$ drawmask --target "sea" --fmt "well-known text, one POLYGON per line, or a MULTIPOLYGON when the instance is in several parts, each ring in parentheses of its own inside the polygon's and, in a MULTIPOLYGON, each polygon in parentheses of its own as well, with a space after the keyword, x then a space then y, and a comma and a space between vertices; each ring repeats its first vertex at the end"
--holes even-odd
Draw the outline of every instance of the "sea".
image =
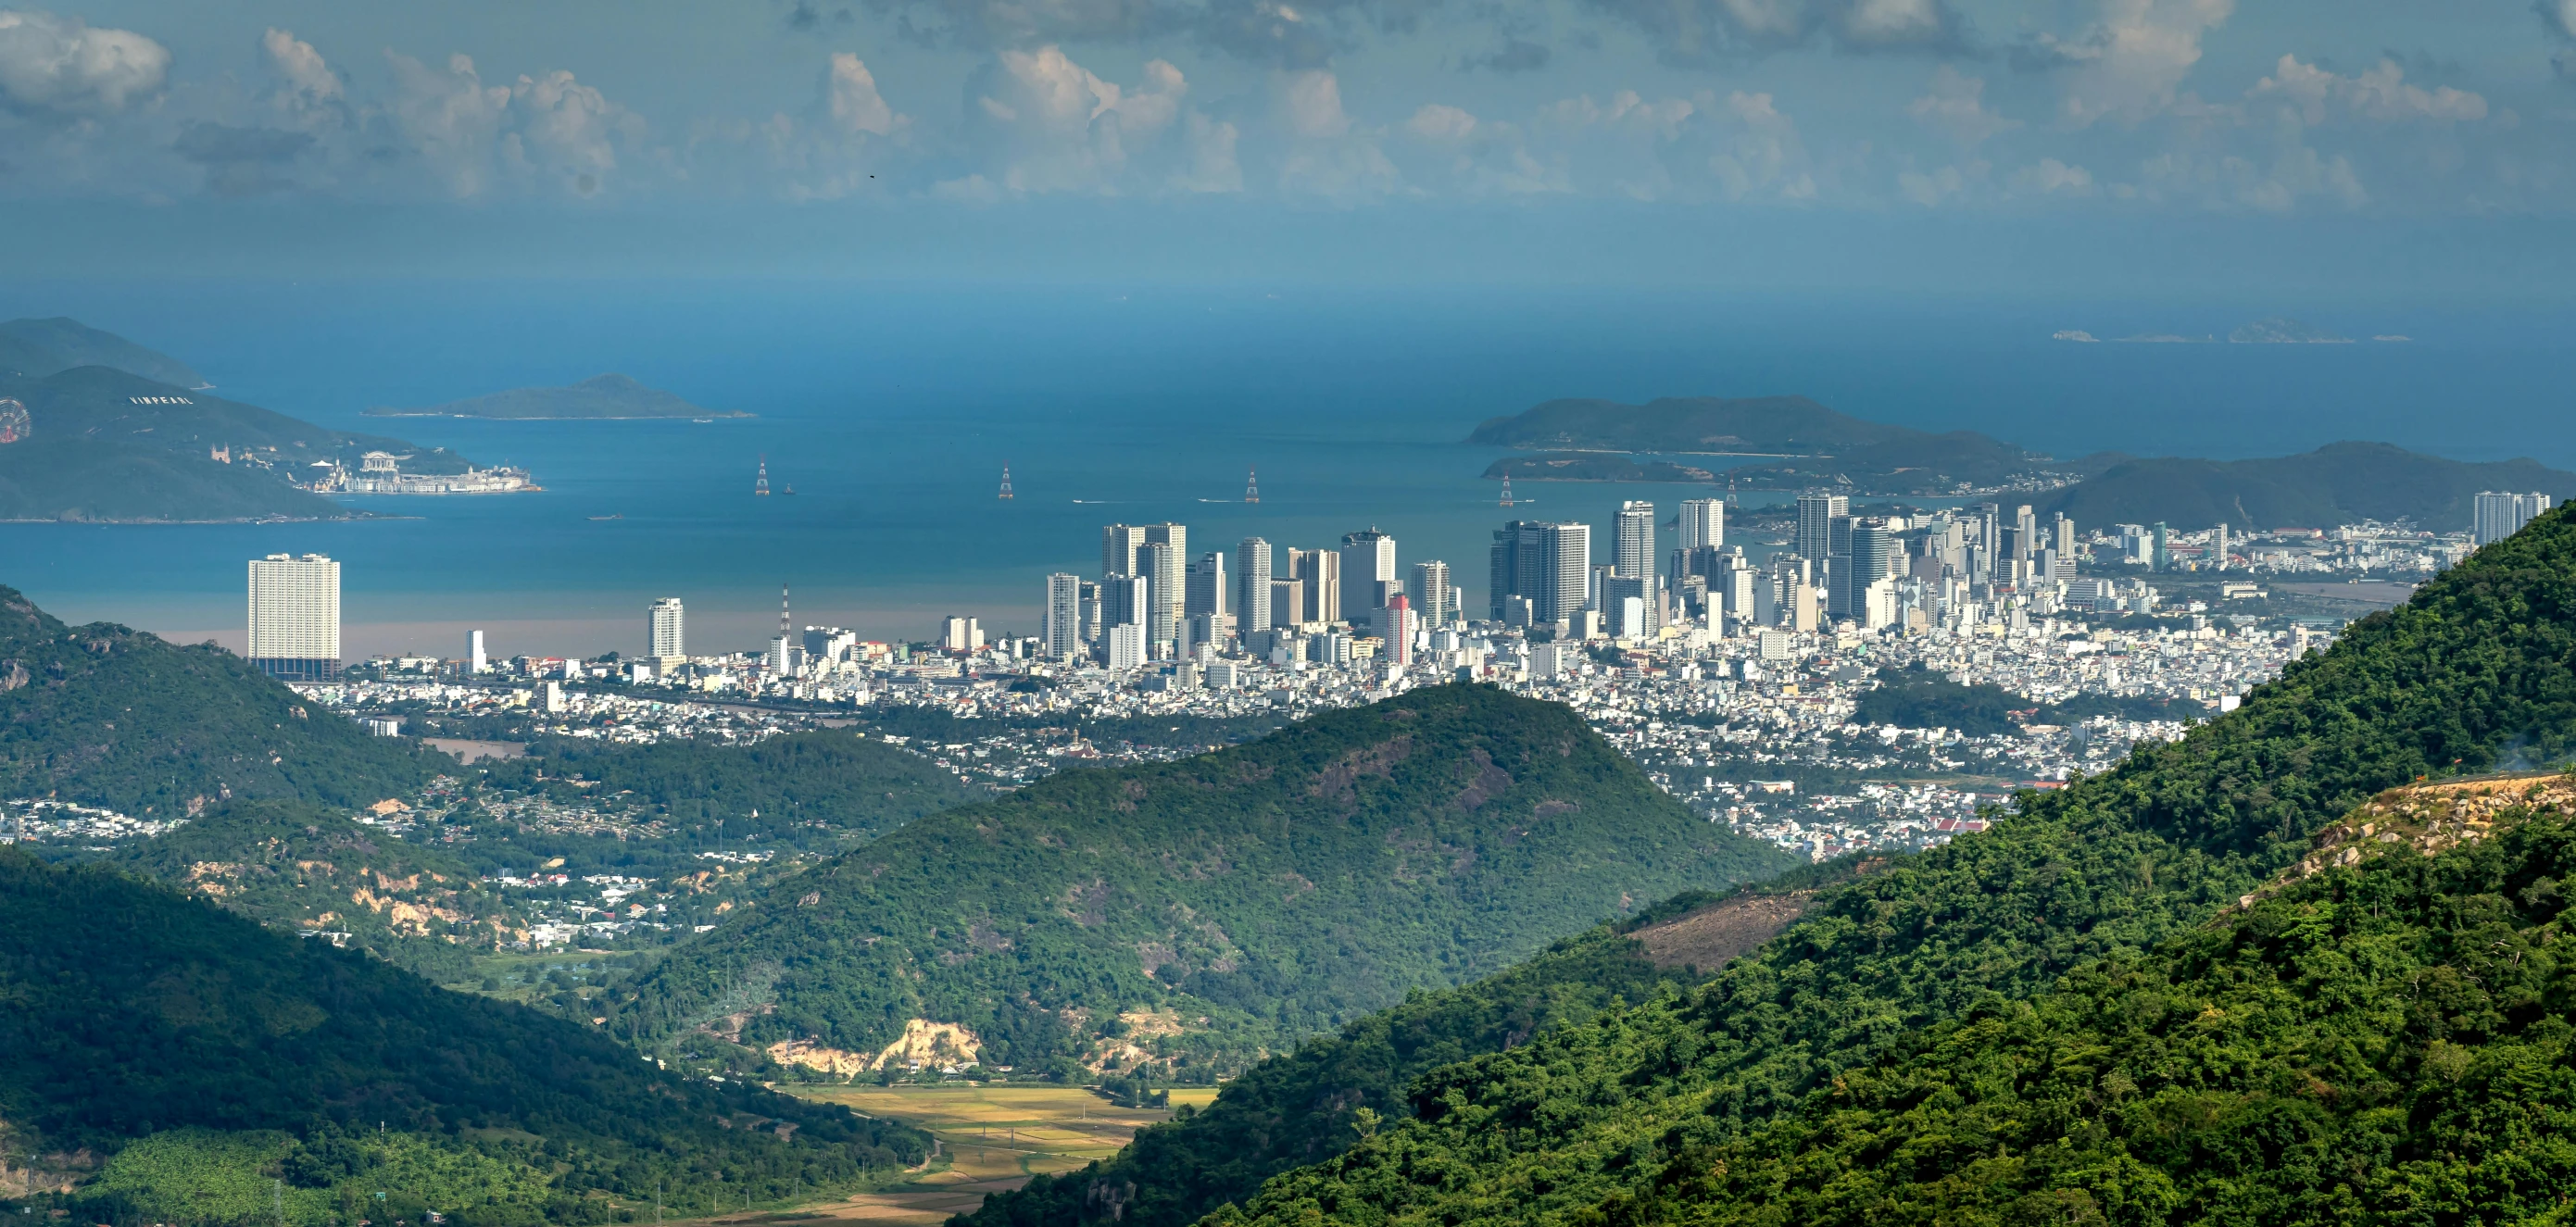
MULTIPOLYGON (((6 316, 72 316, 191 362, 226 396, 325 424, 528 468, 542 494, 351 499, 385 518, 331 523, 210 525, 0 524, 0 579, 69 621, 111 620, 190 642, 243 643, 245 560, 269 553, 323 553, 343 562, 344 652, 456 655, 478 627, 497 655, 641 650, 648 603, 672 595, 686 603, 693 652, 755 647, 787 617, 879 637, 927 638, 944 614, 976 615, 989 630, 1034 633, 1046 573, 1096 571, 1100 525, 1181 521, 1196 553, 1257 534, 1279 547, 1323 548, 1364 527, 1395 534, 1403 564, 1439 558, 1475 601, 1493 528, 1511 517, 1608 522, 1623 499, 1670 504, 1703 491, 1669 484, 1518 483, 1508 512, 1484 470, 1502 453, 1462 442, 1477 423, 1557 397, 1804 394, 1853 415, 1932 429, 1969 429, 2065 457, 2101 450, 2230 458, 2287 454, 2343 439, 2381 440, 2466 461, 2526 456, 2576 470, 2569 313, 2470 303, 2030 300, 1577 289, 931 285, 786 280, 118 281, 0 284, 6 316), (363 416, 369 406, 416 406, 615 371, 746 418, 708 421, 495 422, 363 416), (2351 345, 2093 344, 2053 339, 2058 332, 2208 336, 2278 313, 2358 339, 2351 345), (773 494, 753 495, 764 462, 773 494)), ((1747 505, 1788 496, 1745 490, 1747 505)))

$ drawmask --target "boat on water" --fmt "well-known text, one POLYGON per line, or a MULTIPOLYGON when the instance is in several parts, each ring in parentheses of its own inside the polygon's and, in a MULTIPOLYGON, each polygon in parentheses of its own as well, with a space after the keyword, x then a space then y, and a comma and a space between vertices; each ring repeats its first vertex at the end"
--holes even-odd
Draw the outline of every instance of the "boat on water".
POLYGON ((603 515, 595 515, 587 517, 590 521, 599 521, 622 520, 622 513, 617 514, 603 515))
POLYGON ((691 420, 693 424, 708 424, 712 423, 713 419, 709 418, 696 418, 691 420))

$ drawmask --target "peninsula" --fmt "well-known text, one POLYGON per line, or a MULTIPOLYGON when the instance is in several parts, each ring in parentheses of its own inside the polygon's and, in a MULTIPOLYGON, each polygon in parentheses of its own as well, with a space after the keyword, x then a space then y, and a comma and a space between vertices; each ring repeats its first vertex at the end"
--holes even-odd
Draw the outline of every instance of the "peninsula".
POLYGON ((520 388, 423 408, 376 407, 365 411, 368 416, 404 416, 523 420, 733 418, 753 416, 739 411, 706 409, 667 391, 651 388, 623 374, 608 373, 565 387, 520 388))

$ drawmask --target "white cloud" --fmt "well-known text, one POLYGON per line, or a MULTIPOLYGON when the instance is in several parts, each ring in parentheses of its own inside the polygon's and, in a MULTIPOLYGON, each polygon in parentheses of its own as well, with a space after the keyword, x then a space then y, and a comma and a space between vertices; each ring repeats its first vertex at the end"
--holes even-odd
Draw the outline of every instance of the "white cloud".
POLYGON ((2093 176, 2085 167, 2063 163, 2055 158, 2044 157, 2036 163, 2023 168, 2014 175, 2013 184, 2021 189, 2043 195, 2090 195, 2095 187, 2093 176))
POLYGON ((1946 64, 1937 68, 1927 94, 1910 102, 1908 112, 1921 123, 1946 134, 1965 146, 1973 147, 2003 131, 2018 127, 2019 123, 1985 107, 1983 101, 1984 79, 1963 74, 1946 64))
POLYGON ((642 121, 563 70, 518 78, 514 85, 485 85, 468 55, 451 55, 443 71, 390 51, 385 53, 398 85, 390 116, 412 151, 452 195, 465 199, 488 193, 504 178, 545 187, 550 184, 583 196, 598 191, 617 164, 616 143, 642 137, 642 121))
POLYGON ((1239 133, 1234 123, 1213 120, 1194 111, 1188 114, 1186 137, 1189 156, 1186 169, 1174 175, 1170 185, 1174 190, 1191 193, 1235 193, 1243 191, 1243 176, 1236 152, 1239 133))
POLYGON ((1742 200, 1759 195, 1792 202, 1812 200, 1816 195, 1816 184, 1804 167, 1805 156, 1795 124, 1775 106, 1771 93, 1730 93, 1723 110, 1733 129, 1709 163, 1729 199, 1742 200))
POLYGON ((91 118, 121 112, 133 101, 159 94, 165 85, 172 57, 167 47, 133 31, 88 26, 77 17, 62 17, 46 11, 0 9, 0 102, 21 112, 91 118))
POLYGON ((1477 118, 1463 109, 1441 104, 1425 104, 1405 123, 1406 130, 1426 140, 1449 142, 1464 139, 1476 130, 1477 118))
POLYGON ((2180 83, 2202 56, 2201 38, 2232 15, 2233 0, 2102 0, 2100 20, 2088 33, 2070 41, 2043 35, 2039 45, 2066 69, 2061 114, 2072 126, 2087 126, 2107 117, 2134 124, 2173 106, 2180 83))
MULTIPOLYGON (((1084 192, 1114 193, 1136 185, 1128 182, 1130 162, 1165 145, 1189 89, 1181 70, 1160 59, 1145 64, 1140 85, 1130 90, 1088 71, 1053 45, 1033 51, 1004 51, 986 66, 972 92, 969 121, 997 163, 989 181, 1012 193, 1084 192)), ((1202 128, 1195 134, 1204 141, 1217 135, 1202 128)))
POLYGON ((1966 175, 1955 165, 1948 165, 1931 172, 1906 171, 1897 175, 1900 194, 1910 202, 1927 207, 1937 206, 1946 199, 1961 194, 1966 189, 1966 175))
POLYGON ((1326 70, 1312 70, 1289 75, 1284 88, 1285 110, 1290 129, 1298 137, 1310 139, 1340 137, 1350 130, 1350 121, 1342 106, 1336 74, 1326 70))
POLYGON ((290 109, 308 110, 343 101, 343 87, 341 82, 312 44, 297 40, 291 32, 271 27, 264 32, 262 44, 271 68, 285 85, 279 101, 290 109))
POLYGON ((846 134, 892 135, 908 119, 900 115, 883 99, 867 66, 854 54, 844 52, 832 54, 824 73, 821 108, 834 129, 846 134))
POLYGON ((2422 120, 2442 122, 2476 121, 2486 118, 2489 109, 2483 96, 2445 86, 2430 91, 2403 81, 2403 68, 2385 57, 2374 67, 2350 79, 2300 61, 2293 55, 2283 54, 2272 76, 2264 78, 2249 92, 2249 99, 2277 98, 2296 108, 2307 126, 2323 125, 2333 113, 2384 123, 2422 120))

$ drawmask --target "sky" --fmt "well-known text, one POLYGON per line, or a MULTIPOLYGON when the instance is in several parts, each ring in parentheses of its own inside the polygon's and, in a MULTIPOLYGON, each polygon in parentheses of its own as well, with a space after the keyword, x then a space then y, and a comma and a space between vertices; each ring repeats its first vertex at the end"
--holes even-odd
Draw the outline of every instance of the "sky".
POLYGON ((1297 277, 1889 284, 1977 291, 2284 279, 2469 293, 2561 293, 2576 186, 2576 0, 927 0, 575 0, 382 5, 293 0, 222 4, 100 0, 0 11, 0 260, 52 275, 680 271, 849 272, 1012 279, 1297 277))

